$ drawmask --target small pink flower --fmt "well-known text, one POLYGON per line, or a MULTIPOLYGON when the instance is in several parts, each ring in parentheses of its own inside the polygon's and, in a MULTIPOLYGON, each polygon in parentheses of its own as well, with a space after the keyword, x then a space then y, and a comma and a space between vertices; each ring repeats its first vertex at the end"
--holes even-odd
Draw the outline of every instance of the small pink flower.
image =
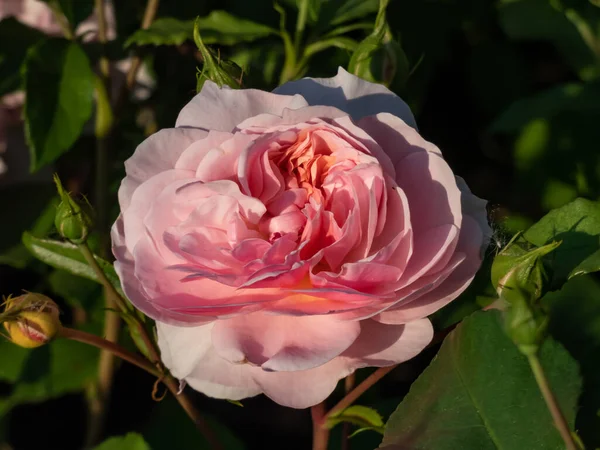
POLYGON ((360 367, 392 365, 414 357, 430 342, 433 332, 428 316, 455 298, 467 287, 481 264, 481 252, 489 232, 484 201, 472 195, 462 180, 455 177, 436 146, 424 140, 415 129, 414 119, 406 103, 382 86, 363 81, 342 70, 331 79, 304 79, 283 85, 273 92, 221 89, 211 82, 181 111, 174 129, 162 130, 144 141, 125 164, 127 174, 118 193, 122 212, 112 231, 116 267, 128 297, 137 307, 156 320, 163 361, 174 375, 199 391, 216 398, 240 399, 263 393, 282 405, 303 409, 324 400, 334 389, 338 380, 360 367))

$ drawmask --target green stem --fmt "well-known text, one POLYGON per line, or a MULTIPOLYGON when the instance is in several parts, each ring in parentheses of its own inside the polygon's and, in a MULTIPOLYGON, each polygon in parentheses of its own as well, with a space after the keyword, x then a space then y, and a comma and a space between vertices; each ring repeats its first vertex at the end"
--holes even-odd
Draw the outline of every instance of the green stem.
POLYGON ((298 18, 297 18, 295 35, 294 42, 295 53, 298 54, 301 46, 302 37, 306 24, 308 12, 308 8, 309 0, 302 0, 299 6, 298 18))
POLYGON ((74 38, 74 34, 69 23, 67 19, 63 13, 57 0, 53 0, 48 3, 48 7, 49 6, 54 16, 66 39, 73 40, 74 38))
POLYGON ((103 350, 109 351, 124 360, 129 362, 146 371, 157 378, 161 378, 163 375, 160 371, 147 360, 140 356, 127 350, 119 345, 97 336, 80 330, 62 327, 59 333, 59 336, 65 338, 88 344, 103 350))
POLYGON ((566 446, 566 450, 579 450, 574 440, 567 422, 562 412, 555 396, 552 391, 543 368, 536 353, 532 353, 527 355, 530 366, 540 390, 542 394, 556 426, 566 446))
MULTIPOLYGON (((107 348, 102 348, 98 368, 98 380, 96 386, 90 388, 89 395, 90 414, 89 423, 90 423, 86 439, 86 448, 93 446, 97 441, 101 433, 106 413, 106 408, 112 387, 116 362, 114 358, 115 352, 107 348)), ((84 257, 101 281, 104 287, 105 304, 104 327, 104 341, 117 346, 120 324, 120 318, 114 310, 118 307, 122 310, 126 310, 125 303, 108 279, 98 264, 87 243, 83 243, 78 246, 84 257)))
MULTIPOLYGON (((159 367, 154 373, 161 378, 199 430, 206 438, 209 442, 212 448, 219 450, 223 448, 212 431, 193 404, 184 392, 179 393, 179 386, 177 382, 164 368, 161 361, 159 352, 155 344, 144 325, 135 314, 130 314, 132 319, 129 323, 130 327, 135 327, 138 334, 142 339, 150 361, 143 359, 147 366, 155 368, 155 365, 159 367)), ((115 300, 118 300, 117 305, 124 313, 129 314, 126 302, 118 293, 112 285, 95 259, 93 254, 86 243, 78 245, 87 262, 92 268, 105 288, 108 294, 111 294, 115 300)), ((90 335, 104 342, 109 342, 96 336, 90 335)), ((144 352, 138 343, 134 341, 143 354, 144 352)))
POLYGON ((106 276, 106 275, 99 265, 87 243, 78 244, 78 247, 88 264, 93 270, 106 291, 107 297, 111 298, 109 301, 118 307, 121 311, 126 312, 129 310, 126 300, 117 292, 115 288, 106 276))

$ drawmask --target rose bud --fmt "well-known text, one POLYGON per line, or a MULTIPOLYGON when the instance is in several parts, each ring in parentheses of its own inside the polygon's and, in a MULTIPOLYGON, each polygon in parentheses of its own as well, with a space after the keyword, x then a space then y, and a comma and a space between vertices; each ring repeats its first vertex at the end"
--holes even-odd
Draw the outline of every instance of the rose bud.
POLYGON ((41 294, 33 293, 28 293, 15 298, 9 298, 5 304, 5 310, 2 315, 4 326, 7 331, 12 342, 24 348, 35 348, 45 344, 55 337, 61 328, 58 306, 49 298, 41 294))
POLYGON ((59 178, 55 174, 54 179, 61 201, 57 208, 55 219, 55 226, 59 234, 64 238, 76 244, 85 242, 93 225, 92 216, 93 212, 90 203, 84 198, 82 203, 72 198, 70 194, 65 191, 59 178))
POLYGON ((505 303, 504 320, 506 332, 524 354, 536 353, 546 336, 548 321, 548 316, 540 304, 540 299, 548 291, 550 280, 543 263, 543 257, 557 248, 560 242, 554 242, 542 247, 536 247, 517 234, 495 258, 491 268, 492 282, 501 300, 505 303))

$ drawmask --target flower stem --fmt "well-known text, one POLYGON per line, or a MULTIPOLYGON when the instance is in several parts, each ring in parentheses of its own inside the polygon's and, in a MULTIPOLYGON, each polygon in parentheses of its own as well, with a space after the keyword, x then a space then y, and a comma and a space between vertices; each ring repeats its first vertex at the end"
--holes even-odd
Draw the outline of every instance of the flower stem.
POLYGON ((146 371, 152 375, 161 378, 163 375, 159 369, 154 366, 146 359, 136 354, 129 351, 117 344, 90 333, 85 332, 80 330, 62 327, 59 333, 61 337, 77 341, 88 344, 103 350, 109 351, 122 359, 129 362, 146 371))
POLYGON ((324 420, 347 408, 372 386, 391 371, 398 366, 398 364, 391 366, 378 368, 378 369, 347 394, 330 410, 324 415, 324 420))
MULTIPOLYGON (((138 335, 140 336, 143 342, 144 350, 139 346, 143 345, 134 341, 140 350, 148 357, 150 361, 129 352, 129 355, 134 355, 138 361, 144 361, 145 367, 142 368, 152 367, 152 374, 160 378, 177 400, 186 413, 194 423, 198 429, 205 437, 213 449, 220 450, 223 448, 211 429, 189 398, 184 392, 179 393, 179 386, 175 378, 168 373, 161 362, 159 353, 154 342, 145 327, 135 315, 131 314, 130 316, 133 320, 129 322, 129 327, 135 327, 138 335)), ((114 299, 118 300, 117 304, 125 314, 129 313, 125 300, 116 290, 100 267, 86 243, 78 245, 88 263, 93 269, 101 282, 114 299)), ((109 347, 112 346, 120 347, 94 335, 88 335, 93 337, 88 343, 95 345, 101 341, 109 347)))
POLYGON ((311 407, 311 415, 313 426, 313 439, 312 450, 327 450, 329 437, 329 430, 324 425, 327 416, 325 412, 325 403, 323 402, 311 407))
POLYGON ((540 390, 542 394, 556 426, 566 446, 566 450, 578 450, 578 447, 575 442, 567 422, 562 412, 555 396, 550 386, 544 370, 539 360, 537 353, 533 353, 527 355, 530 366, 540 390))
POLYGON ((167 375, 163 381, 169 390, 174 396, 180 405, 194 423, 201 434, 205 437, 212 449, 217 450, 224 450, 224 448, 212 430, 185 392, 179 392, 179 385, 176 379, 170 375, 167 375))
MULTIPOLYGON (((350 446, 349 436, 350 434, 350 425, 347 421, 342 424, 342 433, 341 450, 349 450, 350 446)), ((355 385, 356 377, 355 373, 352 373, 345 378, 344 383, 345 394, 347 395, 350 391, 351 392, 355 385)))
POLYGON ((106 291, 107 297, 107 307, 109 302, 110 304, 116 306, 124 312, 128 311, 127 303, 123 297, 117 292, 115 288, 106 276, 106 275, 99 265, 87 243, 78 244, 78 247, 88 264, 93 270, 106 291))

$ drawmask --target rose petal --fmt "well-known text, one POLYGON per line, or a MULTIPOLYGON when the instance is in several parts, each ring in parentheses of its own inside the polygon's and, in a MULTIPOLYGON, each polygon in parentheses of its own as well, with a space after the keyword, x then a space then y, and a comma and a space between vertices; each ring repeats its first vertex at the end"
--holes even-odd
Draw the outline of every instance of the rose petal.
POLYGON ((122 212, 128 208, 130 200, 134 192, 141 184, 157 174, 173 168, 181 154, 193 143, 207 136, 207 131, 192 129, 166 129, 158 132, 149 137, 138 146, 133 154, 125 163, 126 176, 119 190, 119 202, 122 212))
POLYGON ((382 367, 396 364, 411 359, 422 351, 431 341, 433 337, 433 328, 430 321, 426 319, 412 321, 402 325, 387 325, 371 320, 364 320, 360 322, 361 326, 360 336, 351 347, 346 350, 342 356, 353 360, 356 368, 368 366, 382 367))
POLYGON ((300 80, 289 82, 275 89, 274 93, 287 95, 300 94, 305 98, 309 105, 323 105, 332 106, 349 114, 355 121, 363 117, 383 112, 388 112, 403 119, 407 123, 416 128, 416 123, 408 105, 401 99, 382 85, 371 83, 348 73, 343 68, 339 67, 337 76, 330 78, 304 78, 300 80))
POLYGON ((311 316, 293 317, 255 313, 216 322, 213 332, 213 344, 219 355, 232 362, 248 361, 265 369, 276 371, 293 371, 309 369, 323 364, 341 353, 353 343, 361 330, 357 322, 342 322, 326 316, 311 316))
POLYGON ((181 111, 176 122, 176 127, 192 127, 207 130, 225 131, 232 132, 238 124, 251 117, 264 113, 280 115, 285 108, 295 109, 308 106, 302 95, 279 95, 253 89, 231 89, 225 86, 221 88, 211 81, 206 81, 201 90, 181 111))
POLYGON ((251 367, 247 365, 234 365, 219 357, 212 348, 211 335, 214 324, 209 324, 198 327, 185 328, 175 327, 157 322, 158 342, 161 352, 161 358, 172 374, 178 378, 183 379, 193 388, 211 397, 225 399, 236 400, 254 396, 262 392, 253 380, 250 371, 251 367))

